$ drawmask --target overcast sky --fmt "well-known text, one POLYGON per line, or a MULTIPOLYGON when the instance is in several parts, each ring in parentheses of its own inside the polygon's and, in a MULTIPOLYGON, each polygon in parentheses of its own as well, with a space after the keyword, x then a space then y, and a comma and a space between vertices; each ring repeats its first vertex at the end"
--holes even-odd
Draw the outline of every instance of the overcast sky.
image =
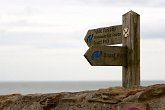
POLYGON ((83 56, 88 48, 84 40, 86 34, 89 28, 90 29, 122 24, 122 15, 131 10, 135 11, 141 15, 141 80, 165 80, 165 70, 164 66, 165 58, 165 38, 164 34, 165 28, 165 0, 0 0, 0 81, 67 81, 102 80, 106 81, 117 80, 121 80, 122 74, 121 67, 92 67, 83 56))

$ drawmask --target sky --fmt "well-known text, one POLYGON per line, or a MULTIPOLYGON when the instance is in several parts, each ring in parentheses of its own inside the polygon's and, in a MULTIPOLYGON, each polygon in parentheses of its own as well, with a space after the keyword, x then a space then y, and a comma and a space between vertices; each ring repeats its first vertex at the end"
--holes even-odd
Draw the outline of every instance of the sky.
POLYGON ((116 25, 122 25, 122 15, 131 10, 132 10, 140 14, 141 20, 141 80, 165 80, 165 70, 164 66, 165 58, 165 38, 164 34, 165 28, 165 0, 67 0, 0 0, 0 81, 107 81, 122 80, 122 67, 118 66, 105 66, 97 67, 91 66, 83 56, 88 49, 88 47, 85 42, 84 38, 88 30, 91 29, 116 25))

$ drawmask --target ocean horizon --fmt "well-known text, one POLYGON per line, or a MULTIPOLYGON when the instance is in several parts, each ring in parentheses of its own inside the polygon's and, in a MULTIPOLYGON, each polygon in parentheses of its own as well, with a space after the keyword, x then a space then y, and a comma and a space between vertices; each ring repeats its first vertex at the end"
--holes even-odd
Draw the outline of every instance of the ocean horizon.
MULTIPOLYGON (((27 94, 42 94, 51 93, 68 92, 76 92, 90 90, 95 90, 112 87, 118 86, 122 86, 122 82, 120 81, 64 81, 42 82, 17 82, 13 81, 15 82, 0 82, 0 95, 18 94, 26 95, 27 94)), ((163 80, 153 80, 149 81, 141 81, 141 86, 147 86, 157 84, 165 84, 165 81, 163 80)))

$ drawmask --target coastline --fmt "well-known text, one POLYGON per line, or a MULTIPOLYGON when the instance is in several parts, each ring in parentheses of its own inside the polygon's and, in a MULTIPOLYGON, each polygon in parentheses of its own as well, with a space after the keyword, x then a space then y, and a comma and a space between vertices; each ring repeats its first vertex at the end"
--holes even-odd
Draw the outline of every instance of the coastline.
POLYGON ((164 110, 165 108, 165 84, 156 84, 151 86, 143 87, 135 87, 130 89, 126 89, 122 87, 112 87, 104 89, 86 91, 76 92, 64 92, 58 93, 38 94, 33 94, 23 95, 19 94, 3 95, 0 96, 0 110, 123 110, 123 103, 125 106, 125 104, 130 106, 132 104, 142 104, 144 108, 141 110, 164 110))
MULTIPOLYGON (((97 90, 101 88, 107 88, 111 87, 122 86, 122 82, 120 81, 35 81, 31 82, 27 81, 13 82, 15 81, 9 82, 2 82, 1 80, 0 85, 1 92, 0 90, 0 95, 6 95, 16 93, 24 95, 31 94, 43 94, 52 93, 69 92, 76 92, 90 90, 97 90)), ((154 80, 144 81, 145 80, 141 81, 141 86, 147 86, 155 84, 165 84, 165 81, 161 80, 154 80)))

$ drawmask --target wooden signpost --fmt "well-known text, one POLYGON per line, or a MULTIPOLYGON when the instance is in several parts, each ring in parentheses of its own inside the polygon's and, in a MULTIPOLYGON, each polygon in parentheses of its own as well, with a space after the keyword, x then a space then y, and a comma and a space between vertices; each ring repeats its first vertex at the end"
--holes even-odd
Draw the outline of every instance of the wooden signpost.
POLYGON ((130 11, 123 15, 122 20, 122 25, 119 25, 101 28, 93 29, 88 31, 87 34, 84 39, 88 46, 89 47, 90 47, 84 56, 92 66, 122 66, 122 83, 123 87, 128 88, 130 88, 134 86, 139 86, 140 84, 140 15, 132 11, 130 11), (115 45, 113 44, 122 44, 122 46, 112 46, 110 45, 115 45))
POLYGON ((101 28, 89 30, 86 35, 84 41, 85 39, 85 41, 90 48, 93 45, 106 45, 121 44, 122 42, 122 25, 115 25, 117 26, 113 26, 101 28))
POLYGON ((127 57, 128 65, 122 67, 122 72, 123 78, 122 76, 123 82, 123 87, 127 87, 127 88, 135 86, 139 86, 140 84, 140 15, 132 11, 127 12, 129 13, 124 14, 122 20, 123 18, 123 23, 122 27, 123 31, 122 44, 128 48, 128 52, 127 57))
POLYGON ((126 66, 127 64, 127 60, 125 59, 127 56, 126 49, 127 49, 126 47, 114 46, 92 46, 92 47, 88 49, 89 50, 85 53, 84 57, 85 55, 85 57, 92 66, 126 66))

